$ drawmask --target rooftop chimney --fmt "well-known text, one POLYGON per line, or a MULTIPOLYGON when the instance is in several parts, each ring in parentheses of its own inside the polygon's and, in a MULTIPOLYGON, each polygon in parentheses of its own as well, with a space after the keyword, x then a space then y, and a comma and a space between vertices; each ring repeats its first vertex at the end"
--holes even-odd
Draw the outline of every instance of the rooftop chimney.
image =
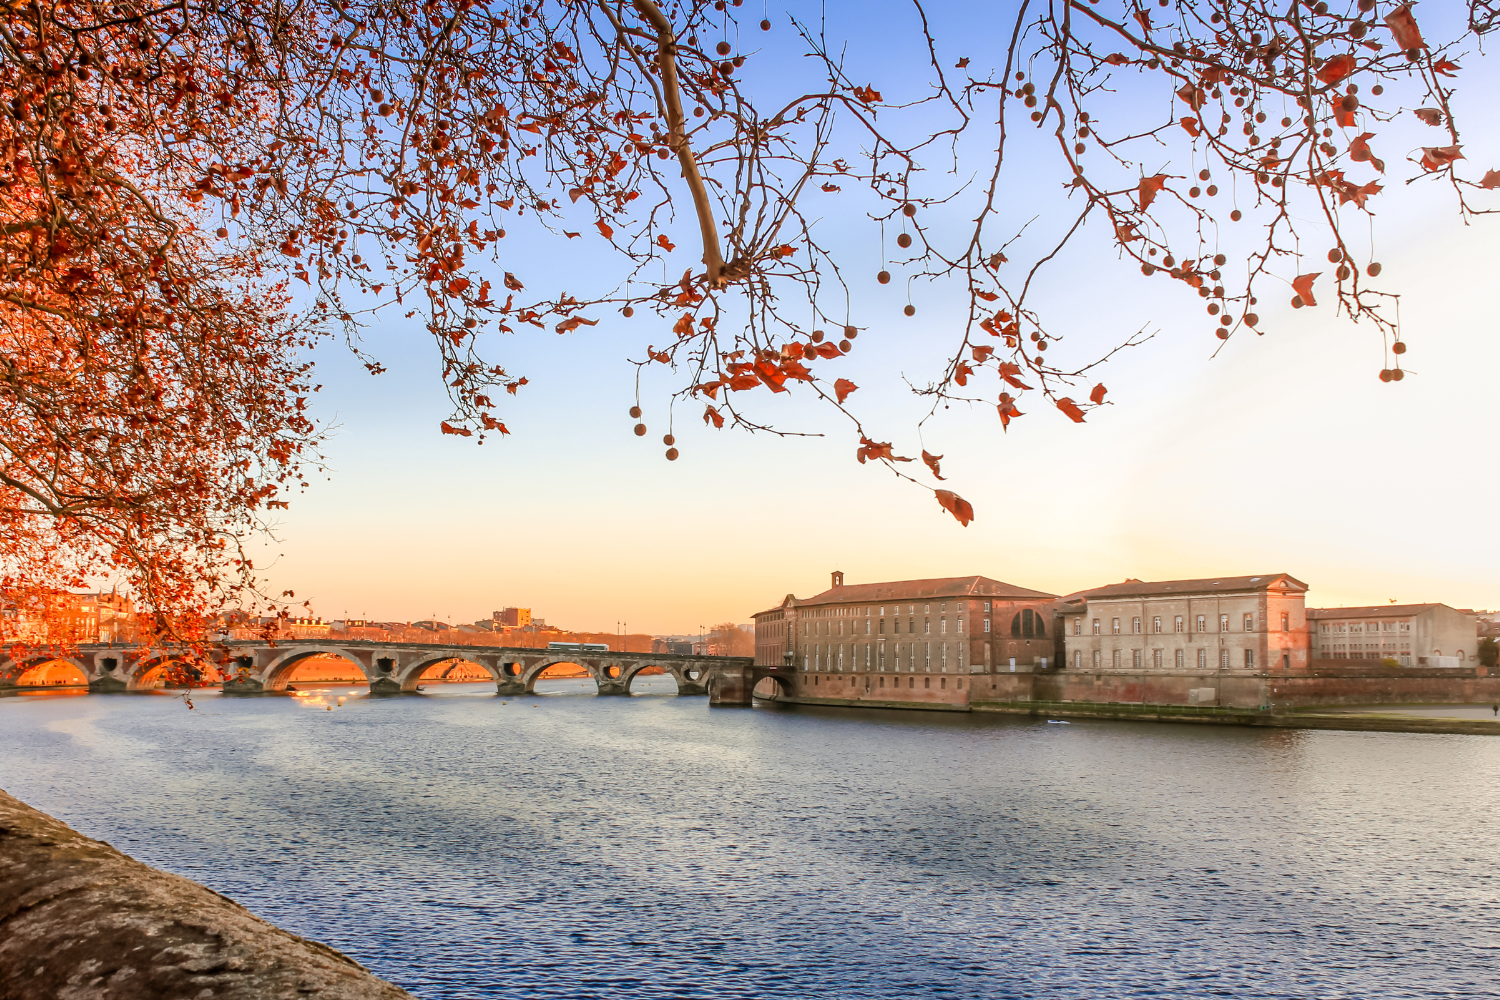
POLYGON ((832 581, 832 587, 836 588, 844 586, 844 573, 841 571, 833 571, 831 575, 832 581))

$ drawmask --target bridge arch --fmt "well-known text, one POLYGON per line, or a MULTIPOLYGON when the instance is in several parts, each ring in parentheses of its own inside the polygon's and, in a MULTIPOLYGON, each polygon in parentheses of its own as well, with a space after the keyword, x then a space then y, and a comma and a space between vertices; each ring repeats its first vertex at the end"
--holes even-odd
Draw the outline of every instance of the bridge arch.
POLYGON ((214 683, 223 680, 223 673, 215 664, 197 658, 189 652, 181 650, 160 650, 132 661, 118 661, 114 671, 105 672, 102 664, 91 676, 97 678, 102 675, 125 681, 127 691, 151 690, 165 686, 169 668, 174 664, 181 664, 185 673, 196 682, 214 683))
POLYGON ((80 687, 88 684, 92 676, 87 665, 75 657, 39 652, 18 659, 7 657, 0 665, 0 682, 21 687, 80 687))
POLYGON ((369 670, 358 658, 339 646, 318 644, 320 645, 300 645, 283 653, 264 666, 259 672, 263 689, 269 691, 282 691, 286 688, 292 669, 304 661, 317 656, 332 656, 345 660, 357 668, 368 684, 371 680, 369 670))
POLYGON ((617 679, 623 677, 626 668, 619 664, 601 664, 597 658, 587 658, 576 655, 559 654, 545 657, 539 661, 528 665, 516 664, 512 666, 519 668, 519 674, 511 673, 512 665, 508 664, 501 669, 507 674, 507 680, 520 680, 526 695, 535 694, 535 685, 549 668, 561 665, 570 665, 583 668, 596 686, 596 691, 602 693, 607 683, 618 683, 617 679), (615 667, 617 672, 611 676, 609 666, 615 667))
POLYGON ((491 658, 477 655, 462 649, 446 649, 417 656, 396 666, 391 675, 381 675, 397 683, 403 693, 415 692, 424 673, 433 666, 447 661, 456 660, 473 663, 484 669, 497 684, 501 681, 501 676, 491 658))

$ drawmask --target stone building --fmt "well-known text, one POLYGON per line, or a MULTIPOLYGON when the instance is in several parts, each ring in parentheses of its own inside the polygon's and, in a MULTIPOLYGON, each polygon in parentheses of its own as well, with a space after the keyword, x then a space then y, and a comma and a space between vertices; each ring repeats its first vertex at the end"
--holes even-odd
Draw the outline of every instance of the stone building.
POLYGON ((1070 595, 1060 603, 1059 614, 1065 638, 1063 669, 1104 673, 1252 671, 1258 673, 1306 668, 1308 649, 1304 600, 1308 586, 1284 573, 1249 576, 1155 582, 1131 580, 1070 595))
POLYGON ((1442 604, 1415 604, 1366 607, 1307 609, 1315 658, 1341 661, 1356 660, 1377 661, 1394 658, 1402 667, 1473 667, 1476 663, 1479 637, 1475 617, 1442 604))
POLYGON ((795 667, 795 697, 809 700, 968 703, 969 675, 990 673, 1023 664, 1046 663, 1054 657, 1050 627, 1055 596, 978 576, 846 585, 841 572, 834 572, 831 589, 804 600, 789 594, 779 605, 754 615, 756 663, 795 667))

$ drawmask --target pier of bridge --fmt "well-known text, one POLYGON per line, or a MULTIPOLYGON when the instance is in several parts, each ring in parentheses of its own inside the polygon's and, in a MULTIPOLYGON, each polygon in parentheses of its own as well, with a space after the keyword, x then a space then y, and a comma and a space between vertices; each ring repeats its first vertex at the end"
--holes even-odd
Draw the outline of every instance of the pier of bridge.
MULTIPOLYGON (((426 670, 444 662, 465 661, 478 665, 495 680, 497 695, 519 696, 533 693, 536 682, 549 667, 567 663, 583 667, 595 682, 600 696, 627 696, 636 677, 653 666, 674 677, 679 695, 708 695, 712 704, 749 705, 755 667, 751 658, 602 651, 578 651, 512 647, 451 646, 367 641, 337 642, 308 640, 283 642, 231 642, 215 647, 207 665, 221 677, 225 694, 253 695, 285 691, 295 666, 314 658, 340 658, 361 672, 374 695, 415 693, 426 670)), ((23 674, 44 662, 61 661, 74 665, 87 680, 90 692, 126 692, 158 688, 163 668, 180 665, 191 675, 206 675, 205 664, 182 649, 83 645, 62 654, 41 651, 22 656, 0 655, 0 690, 16 688, 23 674)))

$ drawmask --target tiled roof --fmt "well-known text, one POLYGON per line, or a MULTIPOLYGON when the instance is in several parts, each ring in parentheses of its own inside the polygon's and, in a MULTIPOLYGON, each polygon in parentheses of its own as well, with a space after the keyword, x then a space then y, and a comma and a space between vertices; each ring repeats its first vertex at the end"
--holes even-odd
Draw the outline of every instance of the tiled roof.
POLYGON ((1411 616, 1436 607, 1444 607, 1439 602, 1425 604, 1390 605, 1363 607, 1337 608, 1306 608, 1306 616, 1311 619, 1351 618, 1411 616))
POLYGON ((1053 600, 1056 595, 1019 587, 981 576, 915 580, 862 584, 848 584, 827 590, 810 598, 799 600, 798 605, 812 605, 942 598, 987 597, 1014 600, 1053 600))
POLYGON ((1250 590, 1265 590, 1276 584, 1288 584, 1294 589, 1307 590, 1307 585, 1286 574, 1274 574, 1151 582, 1132 580, 1078 592, 1065 598, 1071 603, 1091 599, 1156 596, 1166 594, 1195 594, 1250 590))

